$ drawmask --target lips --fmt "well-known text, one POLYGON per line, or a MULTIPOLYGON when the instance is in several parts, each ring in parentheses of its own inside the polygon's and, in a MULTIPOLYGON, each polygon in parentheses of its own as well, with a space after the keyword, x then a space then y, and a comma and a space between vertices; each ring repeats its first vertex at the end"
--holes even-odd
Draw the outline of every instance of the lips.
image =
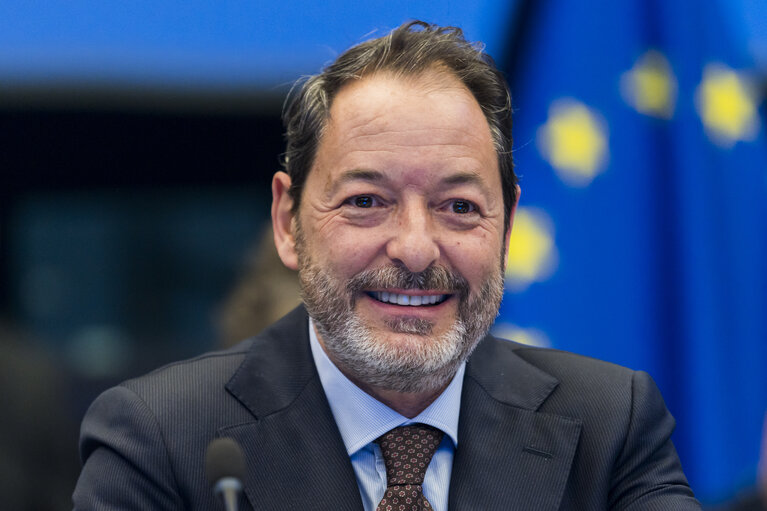
POLYGON ((409 306, 414 307, 436 305, 446 300, 451 295, 445 294, 421 295, 409 295, 383 291, 374 291, 366 293, 372 298, 383 303, 389 303, 404 306, 409 306))

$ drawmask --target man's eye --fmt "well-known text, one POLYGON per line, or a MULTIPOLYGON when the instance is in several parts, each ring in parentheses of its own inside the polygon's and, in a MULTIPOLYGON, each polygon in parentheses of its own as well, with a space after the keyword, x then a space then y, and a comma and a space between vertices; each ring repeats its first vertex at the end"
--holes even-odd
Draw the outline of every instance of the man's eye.
POLYGON ((468 201, 462 200, 457 200, 452 202, 452 212, 459 214, 463 214, 470 213, 476 210, 474 204, 468 201))
POLYGON ((361 208, 370 208, 376 205, 376 199, 372 196, 362 195, 351 198, 350 202, 355 206, 361 208))

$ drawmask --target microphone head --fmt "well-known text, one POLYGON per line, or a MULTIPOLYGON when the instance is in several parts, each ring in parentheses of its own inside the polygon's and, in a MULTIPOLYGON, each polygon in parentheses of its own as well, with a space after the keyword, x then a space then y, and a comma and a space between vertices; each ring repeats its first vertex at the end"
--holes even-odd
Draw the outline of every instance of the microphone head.
POLYGON ((213 440, 207 447, 205 459, 205 470, 207 479, 211 486, 215 486, 217 482, 224 478, 234 478, 240 480, 244 479, 245 471, 245 462, 243 453, 239 444, 231 438, 224 437, 213 440))

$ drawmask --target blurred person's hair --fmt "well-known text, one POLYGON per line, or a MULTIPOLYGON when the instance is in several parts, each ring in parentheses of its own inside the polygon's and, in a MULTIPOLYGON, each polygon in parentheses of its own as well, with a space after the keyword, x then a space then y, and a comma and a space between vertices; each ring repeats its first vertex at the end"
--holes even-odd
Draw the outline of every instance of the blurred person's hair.
POLYGON ((229 346, 256 334, 297 306, 300 302, 300 289, 297 273, 285 267, 282 263, 274 245, 272 227, 269 225, 249 256, 244 271, 220 309, 218 319, 218 325, 220 341, 224 346, 229 346))
POLYGON ((412 77, 429 70, 444 70, 455 76, 467 87, 479 104, 488 123, 497 153, 505 208, 505 225, 508 225, 511 209, 516 199, 516 178, 513 167, 511 130, 512 124, 511 103, 507 82, 489 55, 483 52, 480 46, 468 42, 459 28, 438 26, 418 21, 414 21, 402 25, 385 36, 367 41, 348 49, 318 75, 311 76, 301 83, 296 84, 287 99, 283 113, 287 144, 282 165, 291 178, 290 195, 293 201, 293 214, 298 211, 306 178, 314 162, 318 145, 326 125, 334 97, 348 83, 383 71, 398 77, 412 77))

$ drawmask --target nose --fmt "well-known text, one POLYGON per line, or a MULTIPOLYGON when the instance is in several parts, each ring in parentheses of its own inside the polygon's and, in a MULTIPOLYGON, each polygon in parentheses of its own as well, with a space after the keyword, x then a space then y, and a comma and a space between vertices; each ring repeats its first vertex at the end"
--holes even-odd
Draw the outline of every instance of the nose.
POLYGON ((386 254, 392 261, 399 262, 412 272, 421 272, 436 262, 440 256, 440 248, 436 240, 433 223, 427 208, 422 206, 413 206, 401 209, 396 216, 394 230, 386 246, 386 254))

